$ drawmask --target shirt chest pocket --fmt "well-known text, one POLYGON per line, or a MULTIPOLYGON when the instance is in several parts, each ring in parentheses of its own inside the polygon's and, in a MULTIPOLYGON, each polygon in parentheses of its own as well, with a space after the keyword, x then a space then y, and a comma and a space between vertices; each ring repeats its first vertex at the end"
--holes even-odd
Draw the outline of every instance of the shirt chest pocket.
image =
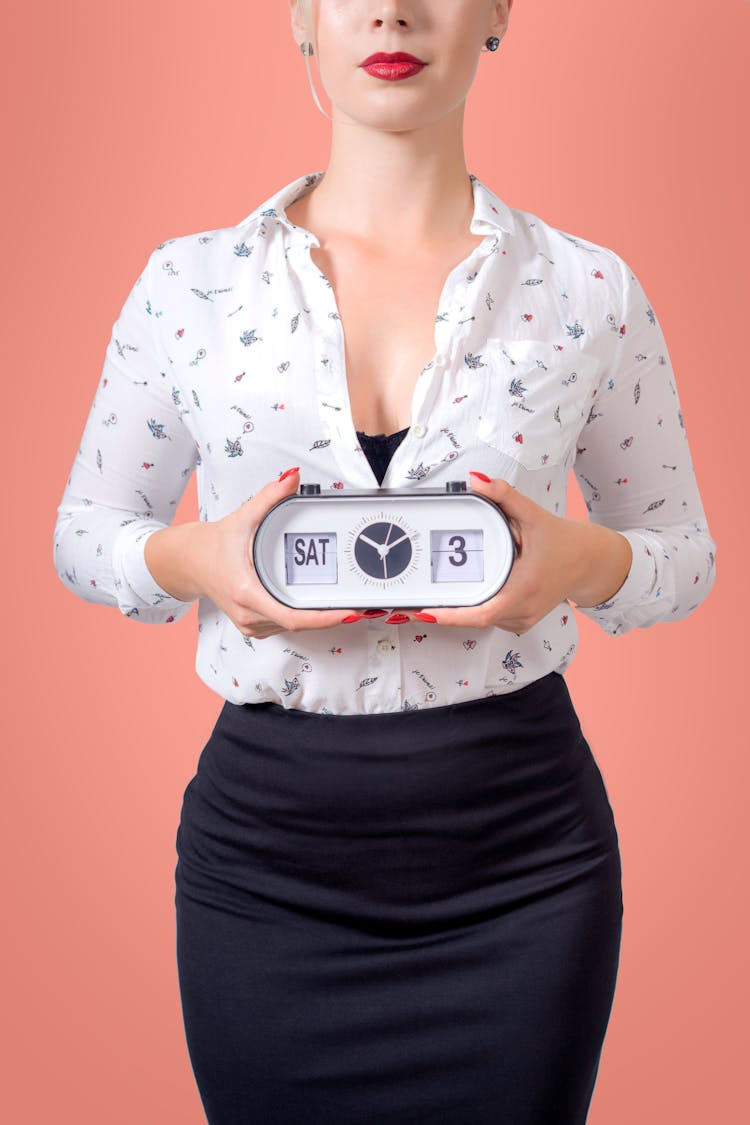
POLYGON ((595 358, 550 342, 532 339, 508 340, 493 338, 488 340, 482 354, 484 365, 478 373, 481 380, 478 438, 530 470, 563 464, 573 446, 587 415, 599 365, 595 358))

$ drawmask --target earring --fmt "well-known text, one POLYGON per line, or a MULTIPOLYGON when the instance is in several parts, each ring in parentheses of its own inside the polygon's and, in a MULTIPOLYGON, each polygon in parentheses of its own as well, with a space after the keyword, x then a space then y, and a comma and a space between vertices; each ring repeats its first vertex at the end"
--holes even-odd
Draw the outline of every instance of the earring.
POLYGON ((486 49, 491 52, 493 52, 497 50, 499 46, 500 42, 499 38, 495 36, 489 36, 485 42, 486 49))
POLYGON ((300 45, 300 49, 303 55, 310 56, 314 54, 313 46, 311 42, 301 42, 300 45))

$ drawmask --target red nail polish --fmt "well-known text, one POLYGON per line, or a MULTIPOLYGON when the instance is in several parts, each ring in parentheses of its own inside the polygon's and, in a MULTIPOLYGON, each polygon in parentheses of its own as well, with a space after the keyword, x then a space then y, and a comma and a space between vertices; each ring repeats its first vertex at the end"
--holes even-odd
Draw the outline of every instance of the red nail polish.
POLYGON ((371 609, 364 611, 363 616, 369 618, 375 618, 379 617, 384 616, 389 612, 385 610, 381 610, 371 609))
POLYGON ((416 612, 412 615, 417 619, 430 623, 435 623, 437 619, 432 615, 428 613, 420 612, 416 612))
POLYGON ((487 483, 491 483, 491 478, 481 472, 475 471, 471 471, 469 475, 478 477, 481 480, 487 483))
POLYGON ((364 615, 362 614, 352 614, 342 619, 341 623, 352 623, 363 619, 364 615))
POLYGON ((386 619, 386 623, 393 624, 400 624, 407 623, 410 619, 407 615, 400 613, 395 613, 386 619))
POLYGON ((279 483, 285 479, 294 473, 299 471, 299 467, 294 467, 289 469, 288 469, 279 476, 279 483))

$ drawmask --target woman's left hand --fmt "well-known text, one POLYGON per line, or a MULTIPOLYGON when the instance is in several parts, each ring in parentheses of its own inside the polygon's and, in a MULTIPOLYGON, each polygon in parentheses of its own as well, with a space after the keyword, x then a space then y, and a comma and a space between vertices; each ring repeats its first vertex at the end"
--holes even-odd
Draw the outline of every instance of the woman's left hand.
POLYGON ((632 554, 629 542, 615 530, 587 522, 555 516, 501 478, 485 481, 472 473, 472 488, 498 504, 506 517, 517 549, 517 555, 507 581, 496 595, 478 606, 454 608, 427 608, 418 615, 420 620, 434 620, 437 624, 475 628, 493 626, 522 635, 564 601, 571 596, 580 604, 585 604, 591 591, 598 585, 592 605, 612 596, 624 581, 630 568, 632 554))

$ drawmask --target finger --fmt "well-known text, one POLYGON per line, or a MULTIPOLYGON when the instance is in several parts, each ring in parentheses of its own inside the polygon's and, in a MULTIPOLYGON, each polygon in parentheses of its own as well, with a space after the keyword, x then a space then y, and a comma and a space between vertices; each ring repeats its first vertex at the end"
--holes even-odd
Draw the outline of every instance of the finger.
POLYGON ((486 619, 481 607, 433 607, 419 612, 422 616, 416 618, 429 624, 445 625, 453 627, 474 628, 486 628, 486 619), (433 621, 427 619, 432 617, 433 621))
POLYGON ((264 639, 276 632, 280 631, 280 627, 276 623, 268 621, 262 618, 258 618, 250 622, 242 618, 241 621, 232 620, 238 630, 242 633, 243 637, 250 639, 264 639))
POLYGON ((241 506, 243 513, 252 518, 257 522, 277 503, 297 492, 299 485, 299 468, 295 467, 282 473, 278 479, 267 482, 258 492, 241 506))
POLYGON ((504 478, 484 479, 485 475, 474 472, 469 472, 472 490, 486 496, 497 504, 509 520, 522 521, 529 518, 532 508, 540 507, 531 499, 514 487, 504 478))
POLYGON ((269 482, 238 509, 242 522, 236 526, 235 546, 239 551, 242 565, 248 572, 253 584, 253 604, 258 603, 268 618, 274 621, 278 621, 278 609, 283 605, 270 594, 258 577, 253 564, 254 554, 254 545, 257 528, 263 517, 276 504, 296 493, 299 483, 299 467, 283 472, 277 480, 269 482), (243 524, 246 519, 251 524, 249 529, 243 524))
POLYGON ((322 629, 335 627, 342 624, 345 618, 365 619, 364 615, 353 609, 336 609, 334 610, 290 610, 288 615, 284 618, 287 628, 308 629, 322 629))

